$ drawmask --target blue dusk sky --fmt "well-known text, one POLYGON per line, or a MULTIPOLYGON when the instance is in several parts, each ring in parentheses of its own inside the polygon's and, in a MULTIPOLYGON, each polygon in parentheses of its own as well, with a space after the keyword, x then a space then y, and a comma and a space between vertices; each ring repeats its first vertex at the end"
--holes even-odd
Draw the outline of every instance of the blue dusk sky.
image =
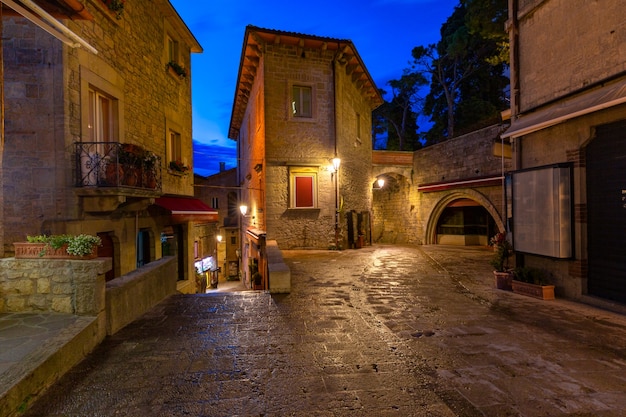
POLYGON ((387 81, 401 77, 403 69, 408 67, 413 47, 438 42, 440 27, 452 13, 459 0, 321 0, 308 2, 243 0, 236 1, 214 0, 207 1, 169 0, 204 49, 202 54, 192 54, 192 84, 194 173, 205 176, 218 173, 220 161, 226 163, 226 170, 236 166, 236 143, 227 137, 244 34, 247 25, 319 36, 352 40, 378 88, 388 90, 387 81))

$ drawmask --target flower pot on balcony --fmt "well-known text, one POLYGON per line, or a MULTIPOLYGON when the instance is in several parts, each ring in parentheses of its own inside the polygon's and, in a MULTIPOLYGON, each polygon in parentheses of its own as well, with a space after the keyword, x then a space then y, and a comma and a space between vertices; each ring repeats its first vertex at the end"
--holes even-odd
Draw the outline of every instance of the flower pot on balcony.
POLYGON ((155 174, 151 171, 149 171, 146 176, 146 188, 151 189, 156 189, 157 185, 157 180, 155 174))
POLYGON ((105 179, 106 185, 113 186, 118 186, 121 182, 124 176, 124 171, 121 165, 115 162, 110 162, 106 164, 105 175, 105 179))
POLYGON ((127 168, 124 173, 124 185, 130 186, 133 187, 138 185, 139 179, 139 173, 138 168, 130 166, 132 167, 127 167, 127 168))

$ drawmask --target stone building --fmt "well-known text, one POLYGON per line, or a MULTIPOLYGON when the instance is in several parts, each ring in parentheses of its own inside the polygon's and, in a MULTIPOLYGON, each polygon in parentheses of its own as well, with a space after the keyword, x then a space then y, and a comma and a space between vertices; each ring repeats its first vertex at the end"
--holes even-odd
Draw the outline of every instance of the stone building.
POLYGON ((382 103, 382 99, 352 41, 247 26, 245 33, 228 137, 237 141, 240 161, 237 181, 241 186, 240 202, 248 207, 242 220, 245 239, 243 249, 244 276, 248 281, 251 275, 258 271, 259 288, 268 288, 264 250, 266 240, 275 240, 282 249, 348 247, 358 242, 358 235, 368 228, 374 178, 371 174, 371 111, 382 103), (336 172, 332 162, 336 157, 341 162, 336 172))
POLYGON ((237 168, 225 170, 225 163, 220 163, 220 172, 207 177, 195 175, 195 196, 217 211, 219 222, 216 226, 216 236, 222 236, 218 242, 216 255, 220 270, 219 280, 239 280, 240 250, 240 235, 239 228, 240 222, 239 199, 239 188, 237 184, 237 168))
POLYGON ((511 166, 510 145, 500 140, 500 133, 508 126, 507 121, 412 152, 373 151, 373 175, 385 181, 382 187, 374 187, 372 215, 372 241, 378 243, 472 245, 486 246, 495 233, 506 230, 505 203, 503 188, 505 177, 511 166))
POLYGON ((559 295, 590 301, 600 299, 626 302, 626 183, 623 175, 626 170, 626 27, 624 23, 624 2, 617 0, 599 2, 582 0, 510 0, 508 27, 511 49, 511 104, 512 126, 503 136, 512 140, 514 168, 512 179, 512 213, 513 241, 518 263, 547 270, 559 295))
POLYGON ((1 151, 0 180, 0 255, 7 257, 13 254, 12 243, 36 234, 83 233, 97 235, 104 241, 99 254, 112 258, 113 268, 107 280, 125 275, 148 263, 169 255, 177 259, 178 291, 195 292, 193 222, 217 221, 216 213, 193 197, 193 176, 188 169, 192 166, 191 53, 201 53, 201 47, 168 0, 138 0, 119 3, 100 0, 38 0, 34 6, 13 10, 3 4, 2 63, 4 70, 4 131, 1 151))

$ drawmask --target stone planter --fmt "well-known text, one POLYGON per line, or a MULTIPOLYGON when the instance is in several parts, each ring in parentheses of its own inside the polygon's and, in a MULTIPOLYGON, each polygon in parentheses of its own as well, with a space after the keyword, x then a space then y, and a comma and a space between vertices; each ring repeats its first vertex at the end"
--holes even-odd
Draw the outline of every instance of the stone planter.
POLYGON ((555 298, 554 291, 555 285, 541 285, 512 280, 512 286, 513 292, 544 300, 554 300, 555 298))
POLYGON ((93 259, 97 257, 97 246, 94 246, 91 254, 82 256, 72 255, 67 252, 67 244, 57 250, 45 243, 18 242, 14 242, 15 256, 16 259, 62 259, 85 260, 93 259))
POLYGON ((503 272, 493 271, 495 280, 495 288, 510 291, 512 290, 512 273, 508 272, 503 272))

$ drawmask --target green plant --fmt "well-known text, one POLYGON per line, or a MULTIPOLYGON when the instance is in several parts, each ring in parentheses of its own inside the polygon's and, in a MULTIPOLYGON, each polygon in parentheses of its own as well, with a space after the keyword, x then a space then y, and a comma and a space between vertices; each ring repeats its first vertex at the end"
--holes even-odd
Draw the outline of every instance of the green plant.
POLYGON ((181 65, 175 61, 170 61, 166 64, 166 68, 168 67, 172 69, 178 76, 182 78, 187 76, 187 72, 185 68, 181 65))
POLYGON ((94 246, 100 246, 102 243, 99 237, 91 235, 82 234, 74 236, 72 235, 63 234, 61 235, 47 235, 27 236, 27 241, 31 243, 45 243, 46 245, 39 255, 44 256, 48 246, 58 250, 67 244, 66 250, 68 254, 78 256, 85 256, 92 253, 94 246))
POLYGON ((185 174, 192 169, 191 168, 191 167, 186 165, 180 160, 173 160, 175 161, 170 161, 169 166, 170 170, 178 172, 185 174))
POLYGON ((119 162, 124 165, 132 167, 137 167, 140 163, 144 157, 145 152, 139 145, 129 144, 125 143, 120 145, 118 153, 119 162))
POLYGON ((511 244, 506 237, 506 233, 501 232, 493 236, 490 240, 490 245, 494 248, 495 252, 494 256, 491 261, 490 264, 494 267, 497 272, 506 272, 509 268, 509 259, 513 252, 513 248, 511 244))
POLYGON ((154 168, 159 162, 160 159, 154 152, 150 151, 145 151, 143 158, 144 163, 147 168, 150 169, 154 168))
POLYGON ((104 3, 108 8, 110 11, 115 12, 115 16, 117 20, 121 19, 121 16, 123 12, 125 4, 125 0, 102 0, 104 3))
POLYGON ((514 269, 513 273, 514 275, 514 280, 538 285, 542 285, 546 283, 545 279, 546 277, 544 271, 540 269, 531 267, 519 267, 514 269))

